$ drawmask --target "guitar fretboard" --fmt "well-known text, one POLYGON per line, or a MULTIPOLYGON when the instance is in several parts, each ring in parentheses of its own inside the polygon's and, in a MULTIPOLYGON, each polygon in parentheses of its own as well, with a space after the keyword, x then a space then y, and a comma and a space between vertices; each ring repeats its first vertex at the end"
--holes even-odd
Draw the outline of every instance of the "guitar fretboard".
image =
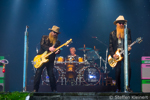
MULTIPOLYGON (((135 40, 133 43, 128 46, 129 47, 133 46, 136 42, 135 40)), ((125 50, 122 50, 120 53, 120 55, 124 53, 125 50)))

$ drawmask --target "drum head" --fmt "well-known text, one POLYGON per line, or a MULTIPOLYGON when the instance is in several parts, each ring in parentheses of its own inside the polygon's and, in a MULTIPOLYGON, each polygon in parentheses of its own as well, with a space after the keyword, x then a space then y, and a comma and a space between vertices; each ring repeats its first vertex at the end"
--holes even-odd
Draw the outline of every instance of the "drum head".
MULTIPOLYGON (((50 85, 49 77, 47 71, 46 66, 43 70, 41 78, 42 78, 42 81, 43 85, 50 85)), ((59 80, 59 72, 58 71, 54 66, 53 70, 56 81, 56 84, 59 80)))
POLYGON ((59 66, 64 66, 65 62, 63 61, 65 61, 63 57, 64 56, 58 56, 60 57, 55 57, 54 65, 59 66))
POLYGON ((84 70, 83 74, 84 76, 84 80, 87 85, 95 85, 99 83, 101 78, 101 74, 99 69, 96 67, 88 67, 84 70))

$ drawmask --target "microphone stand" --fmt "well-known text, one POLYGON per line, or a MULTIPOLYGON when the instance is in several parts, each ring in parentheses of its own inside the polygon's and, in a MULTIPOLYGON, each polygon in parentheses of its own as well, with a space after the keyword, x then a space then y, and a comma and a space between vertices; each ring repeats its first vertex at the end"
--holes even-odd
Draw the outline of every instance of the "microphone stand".
POLYGON ((108 50, 108 46, 97 38, 96 37, 97 42, 98 40, 99 42, 107 47, 106 52, 106 59, 105 60, 100 56, 99 56, 100 55, 95 52, 97 54, 100 60, 100 69, 101 67, 101 59, 105 65, 104 69, 104 73, 106 73, 107 69, 107 60, 108 50))

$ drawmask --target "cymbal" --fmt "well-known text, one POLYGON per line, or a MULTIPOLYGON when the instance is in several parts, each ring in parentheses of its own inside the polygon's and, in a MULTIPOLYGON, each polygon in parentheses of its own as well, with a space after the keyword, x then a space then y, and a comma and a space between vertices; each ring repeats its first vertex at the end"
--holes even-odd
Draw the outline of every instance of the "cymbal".
POLYGON ((88 51, 86 54, 87 56, 87 60, 94 60, 92 59, 96 60, 100 57, 98 57, 99 53, 96 51, 94 50, 90 50, 92 51, 88 51), (96 53, 96 52, 97 52, 97 53, 96 53), (97 54, 98 53, 98 55, 97 54))
POLYGON ((97 51, 95 52, 100 53, 99 50, 100 49, 95 50, 91 50, 87 52, 92 52, 97 51))
POLYGON ((88 51, 93 49, 91 48, 78 48, 78 50, 83 51, 88 51))

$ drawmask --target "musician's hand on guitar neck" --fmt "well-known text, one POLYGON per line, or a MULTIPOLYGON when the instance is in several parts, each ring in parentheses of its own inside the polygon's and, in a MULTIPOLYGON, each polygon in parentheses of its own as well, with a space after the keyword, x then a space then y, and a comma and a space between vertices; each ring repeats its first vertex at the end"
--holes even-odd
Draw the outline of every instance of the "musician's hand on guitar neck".
POLYGON ((115 59, 119 58, 120 57, 116 54, 114 54, 113 57, 115 59))
POLYGON ((49 51, 54 52, 56 48, 55 49, 53 45, 52 47, 49 47, 49 51))
POLYGON ((132 49, 129 45, 128 47, 128 51, 130 51, 132 49))

